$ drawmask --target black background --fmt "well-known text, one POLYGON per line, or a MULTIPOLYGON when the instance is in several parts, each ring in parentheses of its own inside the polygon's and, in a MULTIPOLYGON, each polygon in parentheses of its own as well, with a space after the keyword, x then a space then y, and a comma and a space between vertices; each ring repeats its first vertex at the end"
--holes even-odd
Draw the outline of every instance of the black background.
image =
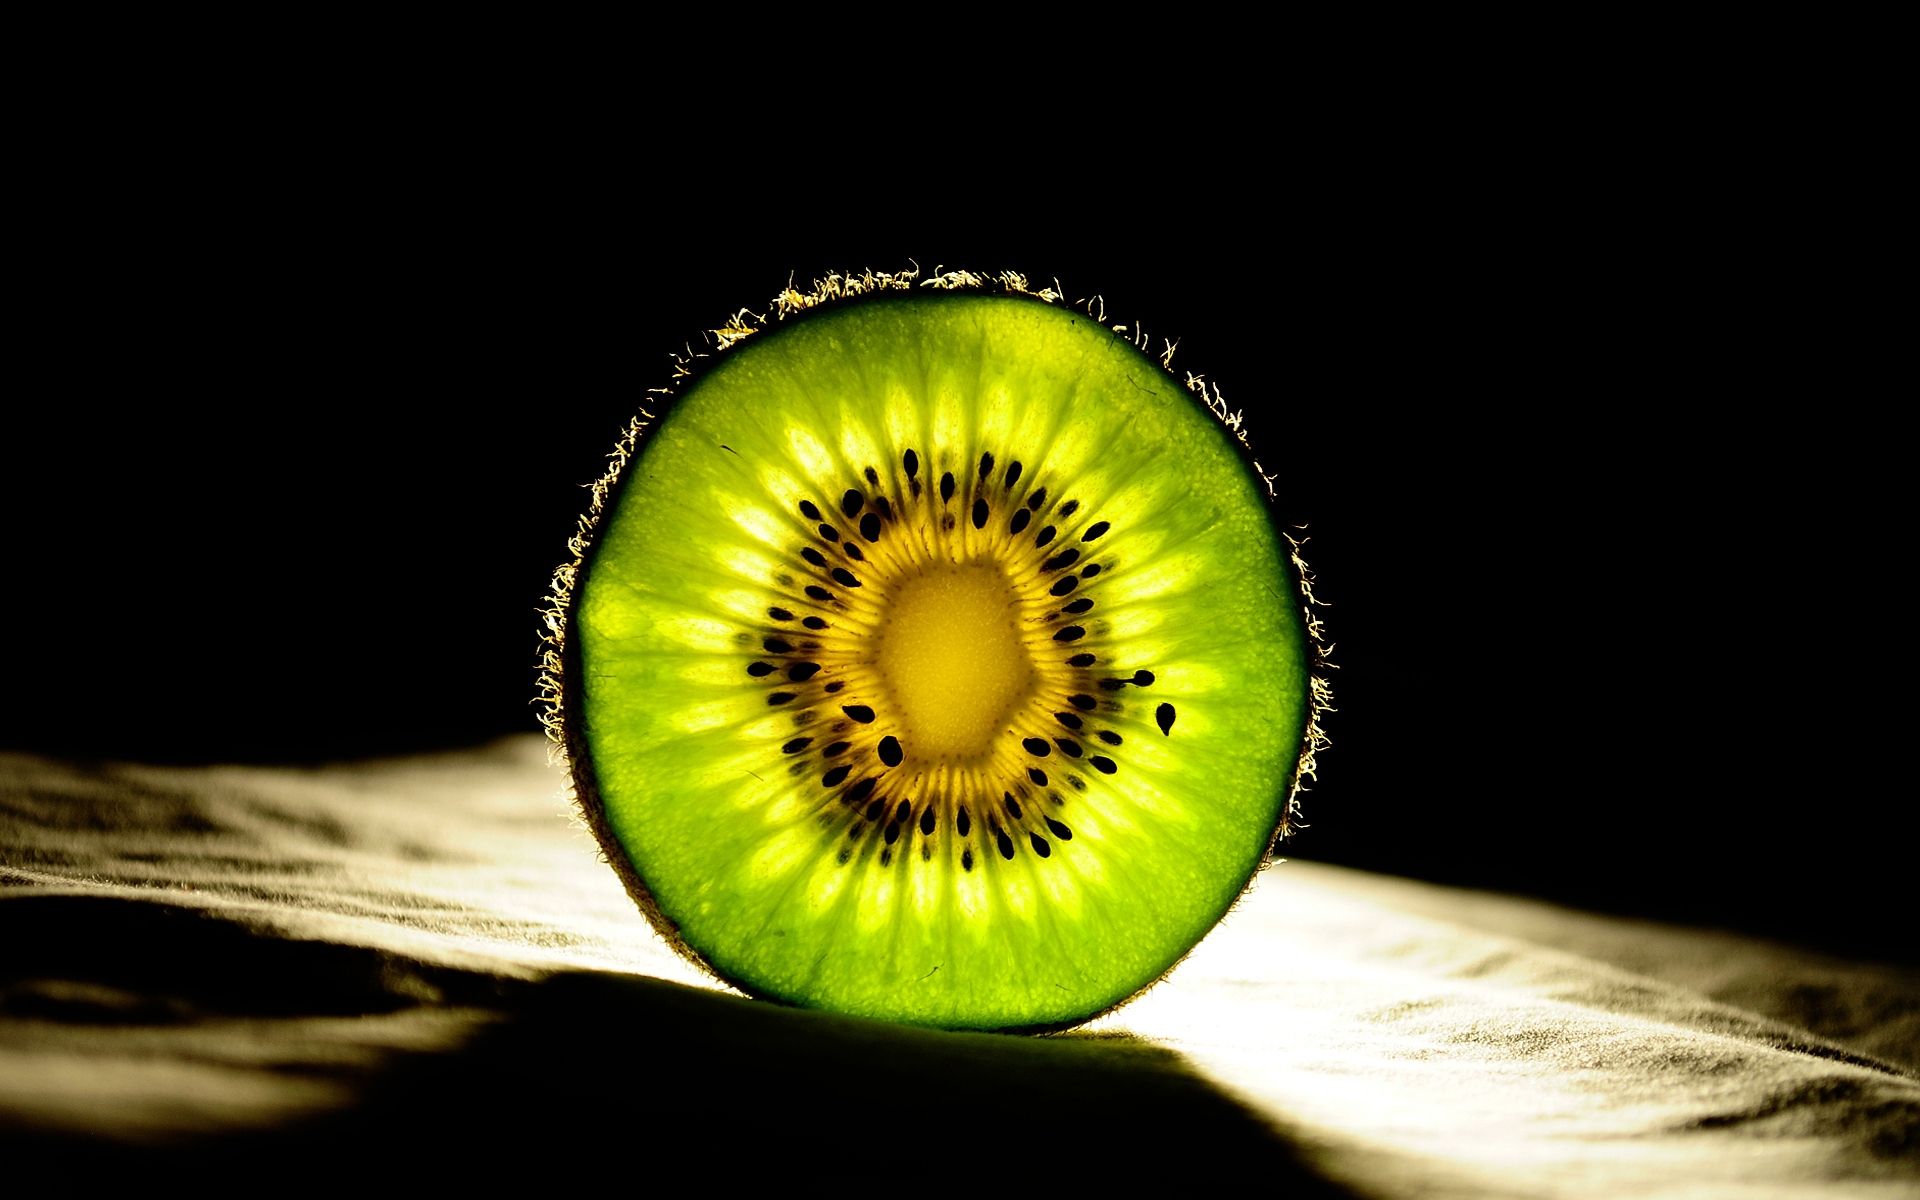
POLYGON ((1305 527, 1334 651, 1337 712, 1295 855, 1672 919, 1736 926, 1851 951, 1908 958, 1909 786, 1881 770, 1895 722, 1857 686, 1886 648, 1886 585, 1869 519, 1836 503, 1820 396, 1781 397, 1767 364, 1784 349, 1736 326, 1755 267, 1705 209, 1529 161, 1441 154, 1059 181, 943 168, 826 183, 746 176, 697 198, 671 153, 617 171, 583 151, 396 135, 373 148, 308 145, 303 155, 138 159, 83 197, 53 241, 8 436, 9 680, 0 746, 85 758, 305 762, 467 745, 536 728, 533 687, 544 588, 607 449, 673 352, 742 305, 763 312, 779 287, 841 268, 1015 268, 1181 343, 1176 365, 1219 381, 1279 479, 1278 518, 1305 527))

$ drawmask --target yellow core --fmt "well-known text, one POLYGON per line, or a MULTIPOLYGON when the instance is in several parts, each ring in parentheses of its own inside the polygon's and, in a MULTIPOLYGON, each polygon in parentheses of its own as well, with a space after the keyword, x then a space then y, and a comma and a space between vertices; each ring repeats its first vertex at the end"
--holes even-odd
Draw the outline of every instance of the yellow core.
POLYGON ((991 562, 932 566, 895 584, 889 597, 878 643, 877 662, 908 729, 902 739, 911 755, 965 760, 985 756, 996 736, 1011 729, 1011 715, 1028 697, 1035 679, 1034 665, 1018 634, 1019 603, 1002 570, 991 562))

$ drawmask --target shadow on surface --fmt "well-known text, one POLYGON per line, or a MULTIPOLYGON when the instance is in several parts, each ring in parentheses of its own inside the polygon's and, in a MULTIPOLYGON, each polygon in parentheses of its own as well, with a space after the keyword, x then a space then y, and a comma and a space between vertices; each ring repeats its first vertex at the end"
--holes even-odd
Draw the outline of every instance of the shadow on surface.
POLYGON ((51 1046, 84 1065, 111 1101, 111 1072, 143 1070, 171 1055, 189 1072, 218 1059, 227 1089, 241 1070, 268 1087, 324 1082, 338 1101, 276 1119, 228 1120, 217 1107, 169 1126, 141 1123, 104 1102, 80 1116, 9 1111, 0 1089, 0 1154, 14 1170, 55 1169, 72 1182, 133 1172, 216 1172, 225 1181, 392 1182, 395 1177, 502 1184, 510 1171, 626 1171, 641 1185, 695 1172, 716 1182, 858 1187, 885 1184, 902 1165, 923 1180, 977 1178, 1014 1186, 1177 1177, 1186 1182, 1259 1178, 1302 1195, 1343 1195, 1301 1163, 1293 1147, 1266 1122, 1202 1078, 1174 1051, 1126 1036, 948 1034, 789 1009, 635 976, 576 971, 532 981, 425 963, 374 949, 271 937, 217 916, 133 901, 16 894, 0 902, 0 1017, 10 1018, 13 1069, 31 1071, 51 1046), (468 1018, 410 1042, 373 1034, 411 1013, 468 1018), (341 1052, 342 1027, 362 1039, 341 1052), (333 1040, 314 1050, 317 1030, 333 1040))

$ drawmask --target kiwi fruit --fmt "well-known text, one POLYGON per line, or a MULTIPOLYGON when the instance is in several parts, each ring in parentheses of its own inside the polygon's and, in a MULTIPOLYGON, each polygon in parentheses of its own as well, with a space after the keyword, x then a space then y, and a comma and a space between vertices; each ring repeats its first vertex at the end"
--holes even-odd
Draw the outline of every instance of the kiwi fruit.
POLYGON ((1178 380, 1145 340, 1018 277, 867 275, 784 293, 766 319, 744 314, 714 334, 714 353, 686 357, 627 430, 555 581, 543 689, 583 812, 639 906, 676 948, 746 993, 790 1003, 943 1028, 1038 1029, 1068 1026, 1120 1004, 1165 974, 1230 908, 1290 826, 1324 698, 1308 575, 1269 511, 1274 477, 1253 458, 1239 421, 1204 380, 1178 380))

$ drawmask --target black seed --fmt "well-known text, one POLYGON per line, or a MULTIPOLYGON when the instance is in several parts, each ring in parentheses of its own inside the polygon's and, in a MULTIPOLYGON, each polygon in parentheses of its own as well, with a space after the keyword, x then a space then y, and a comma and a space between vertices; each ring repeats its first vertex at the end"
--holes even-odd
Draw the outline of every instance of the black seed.
POLYGON ((814 676, 820 669, 819 664, 808 662, 794 664, 787 670, 788 678, 794 682, 804 682, 814 676))
POLYGON ((776 692, 768 695, 768 704, 771 706, 777 706, 790 702, 796 698, 796 694, 789 692, 776 692))
POLYGON ((845 686, 844 681, 835 681, 826 685, 824 690, 830 694, 839 693, 845 686))
POLYGON ((826 561, 824 557, 818 550, 807 546, 800 551, 802 557, 809 563, 817 567, 825 567, 826 561))
POLYGON ((878 486, 879 481, 875 468, 870 466, 865 468, 863 474, 869 485, 878 486))
POLYGON ((1016 799, 1008 792, 1003 792, 1003 803, 1013 818, 1020 819, 1023 815, 1022 810, 1016 799))
POLYGON ((918 457, 913 449, 908 449, 903 453, 902 461, 905 472, 910 479, 916 478, 919 465, 918 457))
POLYGON ((1064 841, 1072 839, 1071 829, 1063 823, 1051 817, 1046 817, 1046 824, 1054 836, 1064 841))
MULTIPOLYGON (((884 867, 890 865, 892 853, 891 844, 883 849, 880 855, 880 864, 884 867)), ((895 835, 897 836, 897 830, 894 830, 895 835)))
POLYGON ((830 769, 822 775, 821 782, 824 787, 833 788, 843 782, 850 772, 850 765, 843 764, 830 769))
POLYGON ((1155 716, 1156 722, 1164 735, 1170 736, 1170 730, 1176 718, 1176 711, 1173 705, 1169 703, 1162 703, 1156 710, 1155 716))
POLYGON ((895 821, 903 823, 907 822, 911 814, 911 805, 909 801, 902 800, 899 804, 894 816, 895 821))
MULTIPOLYGON (((885 497, 878 497, 874 502, 882 517, 891 521, 893 515, 891 509, 890 501, 885 497)), ((917 480, 913 486, 917 495, 918 485, 917 480)))
POLYGON ((789 611, 783 608, 777 607, 773 607, 768 609, 768 614, 771 618, 781 621, 789 621, 793 619, 793 614, 789 611))
POLYGON ((917 499, 921 490, 921 483, 916 479, 909 479, 910 494, 917 499))
POLYGON ((809 585, 804 589, 806 596, 819 601, 829 601, 833 598, 831 593, 825 588, 815 585, 809 585))
POLYGON ((1075 707, 1083 711, 1091 711, 1095 706, 1095 701, 1093 697, 1083 694, 1077 694, 1069 697, 1069 702, 1075 707))
POLYGON ((1082 749, 1079 744, 1071 739, 1063 738, 1055 738, 1055 744, 1068 756, 1077 758, 1082 755, 1082 749))
POLYGON ((883 834, 885 841, 889 847, 898 839, 900 832, 900 824, 896 821, 891 821, 885 826, 883 834))
POLYGON ((824 523, 818 526, 818 533, 822 538, 831 543, 835 543, 841 540, 839 532, 835 526, 824 523))
POLYGON ((865 562, 864 555, 861 549, 854 542, 847 542, 842 546, 845 553, 853 560, 857 562, 865 562))
POLYGON ((1090 542, 1096 540, 1110 529, 1110 523, 1106 521, 1099 521, 1090 526, 1083 535, 1081 541, 1090 542))
POLYGON ((1005 832, 1001 831, 996 828, 994 832, 997 847, 1003 859, 1011 860, 1014 855, 1014 844, 1005 832))
POLYGON ((783 744, 782 751, 787 754, 795 754, 806 748, 813 739, 809 737, 797 737, 783 744))
POLYGON ((1057 712, 1053 715, 1062 725, 1076 730, 1082 727, 1081 718, 1076 714, 1064 712, 1057 712))
POLYGON ((1070 516, 1079 508, 1079 504, 1077 500, 1070 500, 1060 507, 1059 513, 1063 517, 1070 516))
POLYGON ((1016 484, 1022 473, 1022 464, 1016 460, 1009 464, 1004 477, 1004 486, 1010 490, 1016 484))
POLYGON ((963 870, 970 871, 973 869, 973 856, 970 848, 963 850, 962 861, 963 870))
POLYGON ((963 805, 958 812, 956 820, 956 828, 959 836, 964 837, 969 835, 971 823, 968 811, 963 805))
POLYGON ((770 653, 781 654, 790 652, 792 648, 791 644, 781 638, 769 637, 763 640, 763 646, 770 653))
POLYGON ((1050 752, 1050 745, 1043 739, 1030 737, 1025 739, 1022 743, 1027 752, 1037 757, 1046 757, 1050 752))
POLYGON ((806 518, 817 522, 823 519, 820 511, 810 500, 802 500, 799 504, 799 509, 806 518))
POLYGON ((1029 833, 1030 842, 1036 854, 1042 858, 1050 857, 1050 845, 1037 834, 1029 833))
POLYGON ((870 802, 864 812, 864 818, 869 821, 877 821, 885 812, 885 802, 877 799, 870 802))
POLYGON ((877 542, 880 536, 881 526, 880 518, 874 513, 868 513, 862 516, 859 527, 862 535, 868 542, 877 542))
POLYGON ((1073 656, 1066 660, 1067 664, 1075 667, 1082 668, 1094 665, 1097 660, 1091 653, 1081 653, 1073 656))
POLYGON ((1081 578, 1086 579, 1090 579, 1100 574, 1102 569, 1101 565, 1096 563, 1088 565, 1080 573, 1081 578))
POLYGON ((811 630, 823 630, 828 628, 827 622, 822 618, 815 616, 809 616, 802 619, 802 625, 811 630))
POLYGON ((1152 672, 1145 670, 1138 670, 1134 675, 1132 681, 1136 686, 1144 687, 1149 686, 1155 682, 1155 677, 1152 672))
POLYGON ((1043 787, 1047 785, 1048 780, 1045 772, 1037 768, 1029 768, 1028 773, 1029 779, 1037 786, 1043 787))
POLYGON ((1082 597, 1064 606, 1063 611, 1070 614, 1081 614, 1093 608, 1093 599, 1086 597, 1082 597))
POLYGON ((1028 499, 1027 506, 1030 510, 1037 511, 1045 502, 1047 494, 1047 489, 1043 487, 1036 490, 1028 499))
POLYGON ((859 723, 866 724, 873 722, 875 718, 874 710, 870 707, 865 705, 849 705, 842 708, 846 716, 859 723))
POLYGON ((1098 755, 1088 757, 1088 762, 1097 770, 1104 774, 1112 775, 1116 769, 1116 765, 1111 759, 1098 755))
POLYGON ((942 528, 949 531, 955 528, 956 521, 953 515, 949 514, 944 516, 942 524, 942 528))
POLYGON ((776 668, 771 664, 760 662, 754 662, 747 667, 747 672, 750 676, 763 677, 773 672, 776 668))
POLYGON ((1117 745, 1122 744, 1122 736, 1116 732, 1109 730, 1103 730, 1098 732, 1096 736, 1102 741, 1109 745, 1117 745))
POLYGON ((851 804, 858 804, 866 800, 876 787, 877 779, 867 778, 856 783, 848 792, 846 798, 851 804))
POLYGON ((903 751, 897 739, 893 735, 888 735, 881 740, 878 747, 878 754, 883 763, 890 767, 898 766, 903 760, 903 751))
POLYGON ((1078 640, 1086 634, 1084 628, 1079 626, 1068 626, 1057 631, 1054 636, 1054 640, 1064 642, 1070 642, 1078 640))
POLYGON ((954 479, 951 472, 943 473, 940 483, 940 491, 943 502, 949 501, 953 494, 955 486, 954 479))
POLYGON ((1053 596, 1065 596, 1074 590, 1078 585, 1078 579, 1072 576, 1067 576, 1055 582, 1049 590, 1053 596))
POLYGON ((864 499, 860 492, 849 488, 844 494, 841 503, 841 510, 846 517, 850 518, 859 513, 864 504, 864 499))
POLYGON ((857 587, 861 586, 859 581, 851 572, 844 568, 834 568, 830 573, 831 577, 843 586, 850 587, 857 587))
POLYGON ((1042 565, 1042 570, 1046 572, 1052 572, 1060 570, 1075 563, 1080 556, 1078 550, 1071 548, 1046 560, 1042 565))
POLYGON ((830 758, 837 757, 847 751, 850 747, 850 743, 846 741, 836 741, 823 748, 822 753, 823 757, 830 758))
POLYGON ((845 865, 850 861, 851 853, 851 848, 847 847, 842 847, 837 856, 838 864, 845 865))
POLYGON ((1117 691, 1127 686, 1130 681, 1125 679, 1113 679, 1111 678, 1100 681, 1100 687, 1105 690, 1112 691, 1117 691))
POLYGON ((989 514, 988 505, 984 499, 976 499, 972 508, 972 523, 976 529, 983 528, 989 514))
POLYGON ((1010 523, 1010 532, 1017 535, 1026 528, 1030 520, 1031 514, 1023 508, 1016 511, 1010 523))
POLYGON ((930 836, 934 833, 936 826, 936 819, 933 809, 930 805, 922 813, 919 824, 921 832, 926 836, 930 836))
POLYGON ((1054 538, 1056 531, 1053 526, 1049 525, 1042 528, 1036 536, 1035 543, 1036 547, 1046 547, 1054 538))

